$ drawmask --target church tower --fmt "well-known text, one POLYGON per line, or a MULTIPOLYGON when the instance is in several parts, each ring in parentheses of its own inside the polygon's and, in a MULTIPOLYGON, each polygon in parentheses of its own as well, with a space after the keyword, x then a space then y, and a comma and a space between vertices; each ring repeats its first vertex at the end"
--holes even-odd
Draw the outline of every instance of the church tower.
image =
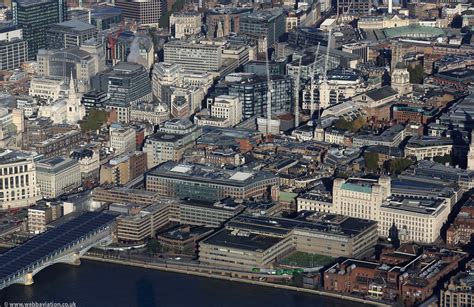
POLYGON ((410 83, 410 75, 407 68, 404 64, 399 62, 400 63, 397 63, 392 73, 391 78, 391 87, 396 90, 399 94, 401 96, 403 96, 411 93, 412 91, 412 86, 410 83))
POLYGON ((474 170, 474 130, 472 131, 471 132, 471 138, 468 155, 467 158, 467 169, 470 170, 474 170))
POLYGON ((67 113, 66 120, 68 124, 75 124, 85 116, 85 106, 81 104, 81 95, 77 93, 75 82, 71 73, 67 103, 67 113))

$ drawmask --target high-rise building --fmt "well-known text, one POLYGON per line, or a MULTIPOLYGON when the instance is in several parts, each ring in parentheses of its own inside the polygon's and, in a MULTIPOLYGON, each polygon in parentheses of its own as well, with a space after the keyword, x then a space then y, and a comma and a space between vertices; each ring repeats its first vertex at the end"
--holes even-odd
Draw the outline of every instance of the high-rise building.
POLYGON ((247 15, 240 18, 240 32, 245 34, 254 35, 260 38, 265 37, 267 41, 267 46, 271 46, 278 42, 281 35, 285 33, 285 17, 281 9, 273 9, 271 10, 257 11, 247 15))
POLYGON ((22 30, 16 26, 0 26, 0 70, 12 70, 20 67, 22 63, 26 62, 28 59, 28 46, 27 42, 23 39, 22 30))
POLYGON ((38 76, 42 76, 62 79, 67 81, 72 76, 78 83, 79 89, 88 89, 91 77, 95 76, 103 67, 104 63, 101 60, 99 54, 90 53, 78 47, 73 47, 59 50, 55 49, 48 50, 44 49, 39 50, 37 54, 38 70, 38 76))
POLYGON ((189 71, 194 72, 218 71, 222 66, 222 47, 217 44, 197 44, 193 42, 184 41, 180 41, 172 41, 164 45, 164 61, 168 63, 173 63, 180 64, 185 69, 189 71))
POLYGON ((141 101, 151 101, 152 97, 151 82, 148 75, 148 71, 141 65, 135 63, 119 62, 114 68, 112 72, 108 74, 108 92, 110 99, 109 103, 113 105, 125 106, 129 106, 130 103, 141 101))
MULTIPOLYGON (((242 117, 244 120, 256 115, 261 116, 266 114, 268 87, 268 82, 266 77, 243 73, 236 73, 226 76, 224 81, 219 85, 225 90, 222 94, 237 96, 242 104, 242 117)), ((279 114, 286 113, 291 111, 293 96, 293 79, 288 76, 271 76, 272 96, 272 114, 279 114)))
POLYGON ((46 47, 46 29, 52 24, 62 22, 66 20, 67 11, 66 0, 41 0, 37 1, 33 0, 12 0, 13 22, 22 28, 23 32, 23 37, 28 43, 28 59, 35 59, 37 54, 38 50, 46 47))
POLYGON ((57 49, 73 47, 82 45, 83 42, 94 37, 96 37, 97 33, 96 27, 90 24, 77 20, 73 20, 71 21, 67 21, 60 23, 54 24, 48 27, 46 31, 46 44, 47 48, 52 49, 57 49))
POLYGON ((158 24, 161 17, 166 14, 167 10, 167 0, 115 0, 115 7, 120 8, 122 11, 123 18, 131 19, 135 20, 143 25, 154 25, 158 24))

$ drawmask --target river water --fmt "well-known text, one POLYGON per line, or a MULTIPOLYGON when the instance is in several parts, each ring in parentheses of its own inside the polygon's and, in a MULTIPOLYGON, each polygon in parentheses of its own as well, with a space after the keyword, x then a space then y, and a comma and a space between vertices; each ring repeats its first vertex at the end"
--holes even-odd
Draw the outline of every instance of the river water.
POLYGON ((34 276, 35 283, 31 286, 13 285, 0 292, 0 307, 4 307, 6 302, 37 302, 74 303, 78 306, 98 306, 102 307, 111 306, 143 307, 154 306, 234 307, 253 306, 257 307, 323 306, 342 306, 353 307, 364 306, 357 303, 304 293, 234 282, 174 273, 155 270, 82 260, 82 264, 78 266, 59 264, 47 268, 34 276))

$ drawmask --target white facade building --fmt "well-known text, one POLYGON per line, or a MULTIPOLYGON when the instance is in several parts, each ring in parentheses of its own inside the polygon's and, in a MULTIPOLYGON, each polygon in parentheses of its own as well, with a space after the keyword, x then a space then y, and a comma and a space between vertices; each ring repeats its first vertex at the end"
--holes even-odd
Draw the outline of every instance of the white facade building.
POLYGON ((36 169, 34 161, 34 155, 28 153, 6 149, 0 149, 0 209, 8 209, 27 206, 36 202, 40 197, 36 179, 36 169))

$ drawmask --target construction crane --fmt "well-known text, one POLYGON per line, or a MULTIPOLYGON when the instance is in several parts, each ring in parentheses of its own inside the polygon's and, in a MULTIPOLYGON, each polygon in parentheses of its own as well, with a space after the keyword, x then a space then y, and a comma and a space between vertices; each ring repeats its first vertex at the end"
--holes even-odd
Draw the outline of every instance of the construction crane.
POLYGON ((266 55, 266 63, 267 83, 268 90, 267 93, 267 112, 266 119, 267 117, 266 126, 266 134, 269 135, 271 134, 271 115, 272 109, 271 111, 272 105, 272 94, 273 90, 272 85, 270 74, 269 62, 268 51, 268 47, 265 53, 266 55))
POLYGON ((315 108, 314 99, 315 82, 316 64, 319 53, 320 43, 319 41, 318 43, 315 54, 314 60, 312 65, 311 74, 311 82, 310 86, 311 94, 310 116, 311 121, 312 120, 314 115, 315 108))

